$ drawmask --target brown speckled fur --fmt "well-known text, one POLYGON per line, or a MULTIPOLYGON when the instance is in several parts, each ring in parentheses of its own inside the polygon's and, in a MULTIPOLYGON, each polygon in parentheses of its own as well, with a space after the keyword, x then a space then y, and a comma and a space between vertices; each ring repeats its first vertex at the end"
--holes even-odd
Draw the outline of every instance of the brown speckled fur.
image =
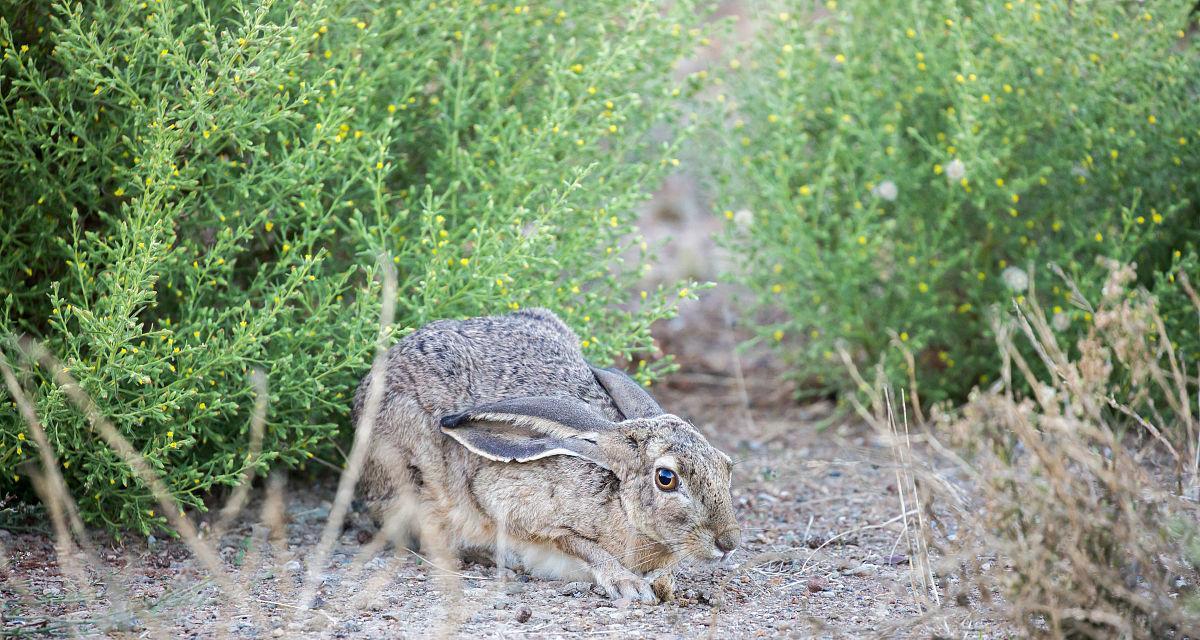
MULTIPOLYGON (((593 580, 613 596, 649 600, 669 598, 672 587, 670 569, 683 560, 714 558, 718 539, 725 551, 737 545, 739 535, 730 500, 730 460, 684 420, 669 414, 622 421, 621 408, 596 379, 579 349, 577 336, 551 312, 535 308, 502 316, 432 322, 389 349, 383 370, 384 387, 361 485, 376 517, 415 537, 437 536, 453 550, 490 553, 549 577, 593 580), (549 396, 582 401, 613 422, 612 428, 599 433, 596 443, 610 470, 572 455, 557 455, 521 463, 497 462, 471 452, 440 430, 439 419, 479 405, 523 396, 549 396), (665 493, 654 485, 657 464, 672 464, 681 480, 679 490, 665 493)), ((370 374, 356 392, 353 414, 356 426, 367 396, 370 374)))

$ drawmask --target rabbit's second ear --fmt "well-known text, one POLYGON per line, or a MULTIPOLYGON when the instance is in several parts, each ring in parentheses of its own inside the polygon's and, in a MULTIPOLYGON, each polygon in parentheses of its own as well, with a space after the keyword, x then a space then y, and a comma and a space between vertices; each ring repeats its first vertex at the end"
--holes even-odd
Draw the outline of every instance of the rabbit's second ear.
POLYGON ((624 372, 615 368, 602 368, 588 364, 596 379, 610 396, 626 419, 648 418, 662 416, 665 412, 655 399, 639 384, 624 372))
POLYGON ((605 462, 597 445, 593 442, 579 438, 569 437, 564 438, 539 435, 534 436, 506 431, 490 429, 481 425, 443 428, 443 432, 453 438, 473 453, 495 461, 521 463, 557 455, 568 455, 583 458, 611 471, 610 465, 605 462))

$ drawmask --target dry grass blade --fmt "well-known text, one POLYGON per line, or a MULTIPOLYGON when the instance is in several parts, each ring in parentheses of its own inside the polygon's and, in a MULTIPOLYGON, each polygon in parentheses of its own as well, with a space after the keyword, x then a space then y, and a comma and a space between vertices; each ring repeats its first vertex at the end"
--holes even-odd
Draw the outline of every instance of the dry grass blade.
POLYGON ((249 451, 244 462, 245 467, 241 480, 222 509, 217 522, 213 528, 213 538, 219 540, 229 525, 243 509, 248 499, 258 461, 261 454, 268 398, 267 376, 257 368, 251 373, 251 382, 256 394, 251 423, 251 435, 249 451))
POLYGON ((396 276, 390 261, 381 259, 383 279, 380 324, 376 345, 376 355, 371 370, 367 397, 360 420, 355 426, 354 440, 346 465, 339 478, 335 499, 319 542, 310 562, 297 605, 302 613, 312 602, 322 569, 326 563, 342 527, 366 459, 367 451, 383 394, 385 375, 384 359, 387 340, 391 334, 396 300, 396 276))

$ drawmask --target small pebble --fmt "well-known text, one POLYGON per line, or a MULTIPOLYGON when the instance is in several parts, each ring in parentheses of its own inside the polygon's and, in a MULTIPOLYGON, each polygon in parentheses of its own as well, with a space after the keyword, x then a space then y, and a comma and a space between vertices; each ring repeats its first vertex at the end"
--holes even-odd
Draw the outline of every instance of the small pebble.
POLYGON ((558 593, 562 595, 567 596, 588 592, 590 589, 590 584, 583 582, 570 582, 558 588, 558 593))
POLYGON ((877 574, 879 569, 877 565, 865 563, 842 573, 846 575, 857 576, 872 576, 877 574))
POLYGON ((514 616, 517 622, 524 623, 530 619, 532 615, 531 609, 526 605, 522 605, 517 608, 514 616))

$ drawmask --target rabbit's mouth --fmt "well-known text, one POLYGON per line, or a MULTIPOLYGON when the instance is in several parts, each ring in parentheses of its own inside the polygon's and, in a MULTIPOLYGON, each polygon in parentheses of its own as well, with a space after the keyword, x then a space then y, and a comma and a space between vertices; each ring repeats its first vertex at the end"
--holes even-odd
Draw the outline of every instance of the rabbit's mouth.
POLYGON ((735 550, 721 550, 714 547, 709 550, 704 560, 707 564, 716 565, 723 565, 731 557, 735 550))

